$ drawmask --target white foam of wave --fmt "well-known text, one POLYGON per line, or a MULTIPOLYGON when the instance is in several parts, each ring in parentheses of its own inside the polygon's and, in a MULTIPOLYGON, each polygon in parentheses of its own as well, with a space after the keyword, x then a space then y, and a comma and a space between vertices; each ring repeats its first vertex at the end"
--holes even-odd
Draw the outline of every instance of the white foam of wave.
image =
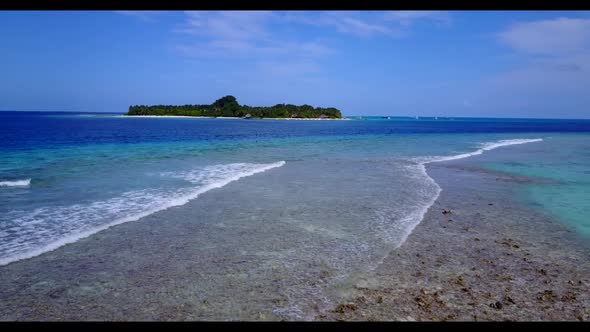
POLYGON ((505 146, 522 144, 543 141, 540 137, 536 139, 516 139, 502 140, 494 142, 488 142, 480 144, 481 148, 477 150, 472 152, 454 155, 448 156, 438 156, 419 158, 415 159, 415 161, 421 164, 425 164, 434 162, 438 162, 454 160, 466 158, 477 155, 480 155, 486 151, 492 150, 501 147, 505 146))
POLYGON ((189 188, 180 189, 173 192, 153 189, 129 192, 111 199, 85 204, 57 207, 47 207, 39 208, 31 212, 21 211, 11 211, 0 218, 3 226, 0 232, 0 266, 16 261, 33 257, 87 237, 91 235, 116 225, 136 220, 167 208, 184 205, 204 193, 216 188, 220 188, 236 180, 275 168, 284 166, 285 160, 273 163, 265 164, 249 164, 243 163, 211 166, 189 172, 182 175, 188 179, 199 179, 199 185, 189 188))
POLYGON ((253 174, 284 165, 286 161, 281 161, 271 164, 265 164, 237 163, 216 165, 208 166, 201 168, 183 172, 163 172, 159 174, 162 176, 180 178, 195 184, 204 185, 210 185, 218 182, 222 182, 227 178, 228 174, 236 174, 240 177, 241 174, 253 174))
MULTIPOLYGON (((541 141, 543 139, 515 139, 484 143, 480 145, 477 151, 450 156, 423 158, 417 161, 411 159, 409 163, 395 163, 395 167, 401 167, 400 172, 403 178, 403 182, 393 182, 398 185, 409 185, 410 187, 399 188, 399 192, 394 197, 395 203, 374 209, 376 216, 365 223, 368 231, 362 233, 375 235, 380 241, 373 241, 365 243, 346 241, 349 245, 333 251, 353 249, 346 257, 348 261, 352 260, 358 262, 358 257, 354 257, 356 253, 360 253, 364 258, 364 265, 360 274, 349 274, 355 266, 350 264, 337 264, 333 259, 328 261, 330 267, 337 271, 347 271, 331 278, 333 283, 344 283, 344 279, 350 278, 350 284, 359 284, 363 282, 370 282, 370 275, 365 272, 375 270, 392 253, 391 249, 399 248, 407 239, 424 218, 426 214, 440 196, 442 189, 434 179, 427 174, 426 163, 464 158, 479 154, 503 146, 541 141), (385 243, 384 251, 378 250, 379 242, 385 243)), ((306 319, 307 317, 298 306, 288 302, 292 305, 272 310, 277 314, 285 316, 291 319, 306 319)), ((309 294, 306 298, 318 298, 320 296, 308 290, 309 294)), ((306 290, 297 289, 300 293, 306 290)), ((327 306, 328 309, 334 306, 327 306)))
POLYGON ((428 175, 424 164, 418 164, 412 177, 425 179, 418 193, 417 193, 425 203, 420 206, 409 214, 401 219, 399 223, 402 229, 398 234, 399 239, 396 242, 395 248, 400 247, 406 240, 416 226, 421 222, 429 208, 431 207, 438 198, 442 190, 436 181, 428 175))
MULTIPOLYGON (((425 164, 411 163, 404 166, 404 176, 408 177, 408 181, 412 184, 412 192, 407 194, 407 200, 402 210, 397 206, 384 206, 375 211, 376 216, 369 225, 371 232, 375 234, 383 241, 391 246, 389 248, 396 249, 403 245, 415 228, 423 219, 428 210, 435 202, 442 191, 441 187, 427 174, 425 164)), ((377 257, 374 261, 368 263, 367 270, 372 271, 382 264, 386 257, 392 252, 388 249, 381 257, 377 257)))
POLYGON ((30 177, 29 179, 20 180, 12 181, 0 181, 0 187, 4 186, 9 187, 16 187, 29 186, 31 181, 30 177))
POLYGON ((391 215, 390 211, 383 210, 380 216, 379 226, 383 239, 394 244, 396 248, 403 244, 416 226, 421 222, 429 208, 433 205, 440 195, 442 188, 437 184, 435 180, 428 175, 425 165, 429 163, 446 161, 466 158, 484 153, 484 152, 505 146, 543 141, 538 137, 537 139, 516 139, 502 140, 494 142, 488 142, 480 144, 480 148, 472 152, 448 156, 440 156, 417 158, 413 160, 415 164, 408 165, 409 176, 417 180, 424 179, 416 193, 420 198, 416 200, 425 204, 417 204, 416 208, 409 214, 396 221, 394 227, 387 223, 388 216, 391 215), (388 227, 384 226, 388 224, 388 227))

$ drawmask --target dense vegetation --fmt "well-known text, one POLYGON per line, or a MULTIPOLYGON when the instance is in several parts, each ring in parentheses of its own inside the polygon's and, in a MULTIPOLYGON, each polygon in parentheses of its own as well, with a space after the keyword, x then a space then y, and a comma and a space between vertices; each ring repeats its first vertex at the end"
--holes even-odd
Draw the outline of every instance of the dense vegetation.
POLYGON ((269 107, 255 107, 244 105, 239 105, 235 97, 231 96, 226 96, 219 99, 210 105, 182 105, 178 106, 172 105, 160 105, 148 106, 142 105, 130 106, 127 115, 172 115, 195 116, 226 117, 243 117, 247 116, 259 118, 267 117, 272 118, 317 118, 321 117, 330 118, 341 118, 341 112, 335 108, 315 108, 309 105, 298 106, 289 104, 279 104, 269 107))

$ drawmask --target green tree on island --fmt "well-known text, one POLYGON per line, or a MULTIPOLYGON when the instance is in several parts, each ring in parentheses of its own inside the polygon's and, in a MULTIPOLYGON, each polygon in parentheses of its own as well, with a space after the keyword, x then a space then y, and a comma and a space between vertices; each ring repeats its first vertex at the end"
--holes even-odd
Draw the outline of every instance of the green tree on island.
POLYGON ((266 117, 275 118, 327 118, 338 119, 342 117, 341 112, 337 109, 332 107, 328 108, 323 108, 306 105, 298 106, 290 104, 279 104, 269 107, 253 107, 239 104, 234 96, 229 95, 216 100, 212 105, 155 105, 151 106, 141 105, 130 106, 127 115, 156 115, 189 116, 230 117, 243 117, 250 113, 250 117, 262 118, 266 117))

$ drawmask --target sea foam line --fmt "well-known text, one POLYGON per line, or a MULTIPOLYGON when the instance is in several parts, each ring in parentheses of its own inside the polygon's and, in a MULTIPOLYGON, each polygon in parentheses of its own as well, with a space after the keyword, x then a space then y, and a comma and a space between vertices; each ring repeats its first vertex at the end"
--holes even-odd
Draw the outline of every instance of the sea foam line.
POLYGON ((535 139, 518 139, 502 140, 494 142, 488 142, 480 144, 481 148, 473 152, 460 154, 449 156, 440 156, 421 158, 415 160, 420 164, 426 164, 436 162, 440 162, 461 159, 466 158, 477 155, 480 155, 486 151, 492 150, 501 147, 505 146, 523 144, 542 141, 544 140, 540 138, 535 139))
POLYGON ((56 249, 67 244, 73 243, 81 239, 85 238, 116 225, 137 220, 157 212, 173 207, 183 205, 196 198, 202 194, 216 188, 220 188, 236 180, 285 165, 286 161, 281 161, 273 163, 261 165, 261 167, 239 173, 213 183, 207 184, 188 194, 171 200, 165 203, 148 210, 115 220, 109 223, 84 231, 69 235, 61 239, 52 242, 36 249, 22 253, 0 258, 0 266, 6 265, 13 262, 37 256, 56 249))
POLYGON ((16 187, 29 186, 31 181, 30 177, 29 179, 20 180, 12 181, 0 181, 0 187, 4 186, 9 187, 16 187))
POLYGON ((426 177, 427 181, 435 187, 435 192, 431 199, 420 209, 416 211, 402 219, 402 221, 409 226, 402 235, 400 241, 395 248, 399 248, 406 241, 408 237, 412 232, 415 227, 422 221, 429 208, 433 205, 440 195, 442 188, 438 184, 433 178, 429 176, 426 170, 425 164, 418 164, 419 170, 422 175, 426 177))
POLYGON ((480 155, 486 151, 492 150, 501 147, 505 146, 529 143, 543 141, 540 137, 536 139, 518 139, 502 140, 494 142, 488 142, 480 144, 481 148, 473 152, 460 154, 449 156, 443 156, 420 158, 414 160, 419 168, 420 173, 427 178, 429 183, 435 186, 435 193, 431 199, 424 206, 424 207, 404 218, 403 221, 409 226, 402 235, 401 240, 396 246, 395 248, 399 248, 406 240, 413 230, 423 219, 426 213, 429 209, 436 201, 440 195, 442 189, 434 179, 428 175, 425 165, 429 163, 448 161, 466 158, 477 155, 480 155))

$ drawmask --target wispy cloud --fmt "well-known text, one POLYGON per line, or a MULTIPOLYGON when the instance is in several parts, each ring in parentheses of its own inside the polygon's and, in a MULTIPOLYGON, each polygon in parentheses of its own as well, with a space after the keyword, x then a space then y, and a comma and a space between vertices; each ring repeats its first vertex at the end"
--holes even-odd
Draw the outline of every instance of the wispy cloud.
POLYGON ((325 17, 324 20, 327 24, 335 27, 339 32, 362 36, 370 36, 380 34, 393 36, 398 34, 398 32, 382 24, 376 23, 370 23, 369 21, 350 16, 334 15, 333 16, 325 17))
POLYGON ((572 53, 585 52, 590 50, 590 19, 568 18, 562 17, 557 19, 518 23, 513 25, 508 29, 498 34, 499 40, 516 51, 529 54, 558 56, 572 53))
POLYGON ((493 103, 502 100, 522 108, 543 108, 548 103, 552 103, 553 107, 587 99, 587 88, 590 84, 590 19, 585 19, 560 17, 554 19, 522 22, 511 25, 496 35, 498 41, 509 48, 518 58, 523 63, 515 68, 501 72, 484 80, 482 90, 486 91, 487 98, 493 103))
POLYGON ((417 22, 422 21, 432 21, 439 24, 448 25, 452 22, 450 12, 442 11, 429 11, 425 10, 423 11, 392 11, 386 12, 384 16, 386 20, 396 22, 401 25, 407 27, 417 22))
POLYGON ((587 62, 581 65, 576 63, 551 63, 544 62, 527 64, 527 66, 500 73, 492 78, 490 81, 498 90, 503 90, 509 93, 517 95, 519 92, 528 91, 542 91, 546 92, 557 91, 578 90, 581 88, 585 89, 590 83, 590 77, 586 76, 584 65, 587 67, 590 62, 586 61, 587 62))
POLYGON ((222 11, 218 12, 204 11, 195 12, 187 10, 184 24, 176 31, 197 35, 205 36, 217 39, 230 40, 263 40, 269 38, 269 33, 266 25, 273 16, 273 12, 261 11, 222 11))
POLYGON ((222 12, 186 12, 186 21, 174 31, 202 37, 198 42, 177 46, 183 54, 193 56, 278 56, 301 57, 305 58, 322 56, 334 52, 331 48, 317 40, 297 40, 292 38, 288 39, 273 32, 270 24, 276 23, 278 17, 274 12, 247 11, 226 11, 222 12))
POLYGON ((525 59, 528 66, 526 70, 517 70, 519 79, 523 79, 523 71, 536 79, 541 78, 539 73, 548 74, 559 72, 566 72, 573 76, 590 69, 590 19, 585 19, 561 17, 556 19, 516 23, 497 35, 499 41, 505 45, 509 46, 515 53, 519 54, 525 59))
POLYGON ((312 26, 332 28, 341 33, 362 37, 384 36, 391 37, 401 37, 407 34, 409 26, 420 21, 429 20, 441 23, 449 24, 452 18, 448 12, 432 11, 386 11, 388 12, 376 11, 361 12, 355 11, 344 11, 346 12, 290 13, 284 14, 284 20, 288 22, 303 24, 312 26))
POLYGON ((359 37, 386 36, 391 37, 400 37, 406 34, 411 25, 419 21, 427 20, 450 23, 450 16, 447 12, 427 11, 388 11, 360 12, 356 11, 332 12, 328 11, 310 12, 233 11, 187 11, 183 21, 173 31, 196 37, 194 41, 189 40, 177 45, 176 49, 183 55, 192 56, 221 56, 225 57, 238 56, 288 56, 292 58, 302 58, 319 57, 337 52, 324 40, 306 35, 285 33, 284 29, 296 25, 303 25, 320 28, 327 31, 331 29, 344 34, 359 37))
POLYGON ((579 64, 573 63, 558 63, 553 66, 553 68, 558 71, 574 72, 578 72, 582 70, 582 68, 579 64))
POLYGON ((334 49, 328 46, 325 40, 307 35, 291 34, 279 29, 284 27, 284 13, 278 13, 266 11, 225 11, 221 12, 185 12, 184 21, 173 31, 184 36, 184 42, 176 44, 175 49, 184 56, 203 58, 238 58, 248 60, 249 65, 240 70, 243 76, 256 77, 260 79, 283 78, 289 79, 302 77, 315 74, 321 71, 320 61, 327 55, 337 53, 334 49))
POLYGON ((330 12, 304 13, 296 12, 294 13, 286 13, 282 16, 285 22, 312 26, 324 28, 331 28, 341 33, 364 37, 368 37, 376 35, 387 35, 394 36, 399 33, 392 28, 385 26, 383 19, 379 21, 366 19, 360 17, 358 12, 330 12))
POLYGON ((314 12, 285 11, 281 12, 265 11, 185 11, 182 19, 173 30, 178 36, 173 49, 183 56, 202 58, 240 58, 250 60, 252 70, 274 76, 280 75, 289 76, 304 74, 310 75, 321 72, 320 63, 332 55, 339 53, 330 44, 334 37, 328 33, 334 31, 345 35, 349 38, 391 37, 395 38, 402 37, 419 21, 450 22, 450 14, 443 12, 386 12, 382 11, 364 12, 353 11, 337 12, 326 11, 314 12), (314 27, 318 30, 317 34, 313 33, 314 27), (289 70, 278 68, 289 66, 289 70))

